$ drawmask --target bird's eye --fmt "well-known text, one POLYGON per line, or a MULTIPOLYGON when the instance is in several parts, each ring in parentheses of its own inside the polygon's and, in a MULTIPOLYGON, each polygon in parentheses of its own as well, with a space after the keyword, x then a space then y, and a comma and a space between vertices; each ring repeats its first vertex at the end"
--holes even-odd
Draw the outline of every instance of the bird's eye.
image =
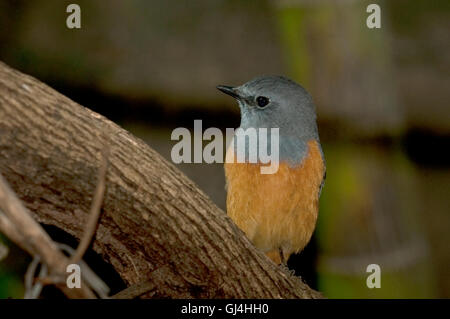
POLYGON ((266 97, 262 96, 258 96, 256 99, 256 102, 259 108, 263 108, 267 106, 268 103, 269 105, 269 99, 266 97))

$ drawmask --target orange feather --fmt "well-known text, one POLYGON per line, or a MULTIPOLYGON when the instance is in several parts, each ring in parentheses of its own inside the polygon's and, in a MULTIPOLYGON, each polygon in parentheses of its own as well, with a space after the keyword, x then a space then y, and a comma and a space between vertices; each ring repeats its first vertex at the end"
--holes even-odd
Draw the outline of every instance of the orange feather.
POLYGON ((308 144, 307 154, 303 160, 298 166, 293 168, 281 161, 278 170, 275 174, 260 174, 260 166, 265 164, 239 163, 225 163, 225 173, 227 180, 227 213, 231 218, 246 234, 256 247, 263 251, 275 262, 279 264, 281 260, 278 251, 282 249, 286 261, 291 254, 301 251, 309 241, 315 228, 318 212, 319 189, 322 182, 325 168, 321 153, 318 144, 315 140, 310 140, 308 144))

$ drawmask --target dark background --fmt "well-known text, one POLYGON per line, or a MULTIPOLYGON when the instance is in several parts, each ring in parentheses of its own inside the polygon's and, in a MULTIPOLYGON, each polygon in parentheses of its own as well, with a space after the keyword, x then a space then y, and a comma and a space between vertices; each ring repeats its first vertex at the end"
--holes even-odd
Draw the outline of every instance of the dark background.
MULTIPOLYGON (((327 180, 322 194, 318 225, 314 238, 303 253, 290 259, 289 265, 311 285, 331 298, 417 298, 450 297, 450 199, 449 195, 450 173, 449 149, 450 133, 450 54, 450 2, 446 0, 349 1, 250 1, 240 0, 160 1, 156 0, 106 1, 97 0, 59 1, 0 0, 0 59, 11 66, 34 76, 83 105, 103 114, 144 140, 169 160, 172 143, 170 136, 173 129, 180 126, 193 129, 193 119, 202 119, 204 128, 212 126, 222 128, 239 126, 239 111, 233 101, 214 89, 217 84, 238 85, 262 74, 281 74, 291 77, 307 88, 314 98, 318 113, 320 134, 327 163, 327 180), (366 28, 366 5, 374 2, 381 5, 382 29, 366 28), (368 289, 366 285, 366 266, 379 263, 382 273, 381 289, 368 289), (81 6, 81 29, 66 28, 66 6, 75 2, 81 6)), ((29 258, 5 239, 0 238, 10 249, 9 255, 0 262, 0 297, 23 297, 23 277, 29 258)), ((183 164, 178 166, 224 210, 226 197, 222 164, 183 164)))

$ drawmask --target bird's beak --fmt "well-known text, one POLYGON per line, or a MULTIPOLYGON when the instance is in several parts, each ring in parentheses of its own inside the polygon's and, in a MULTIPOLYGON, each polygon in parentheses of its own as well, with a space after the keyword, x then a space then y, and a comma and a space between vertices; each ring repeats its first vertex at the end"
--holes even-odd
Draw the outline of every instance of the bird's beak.
POLYGON ((224 93, 233 97, 239 100, 240 96, 238 93, 236 88, 230 86, 220 85, 216 87, 218 88, 217 89, 224 93))

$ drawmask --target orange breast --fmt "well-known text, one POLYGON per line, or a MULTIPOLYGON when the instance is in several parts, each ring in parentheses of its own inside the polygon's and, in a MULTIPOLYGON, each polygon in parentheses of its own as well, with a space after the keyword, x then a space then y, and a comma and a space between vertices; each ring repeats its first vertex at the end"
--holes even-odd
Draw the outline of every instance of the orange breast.
POLYGON ((225 172, 228 190, 227 199, 227 213, 232 219, 246 234, 256 247, 265 252, 277 250, 281 247, 287 257, 292 253, 302 250, 310 239, 315 227, 318 211, 318 197, 320 185, 322 181, 325 168, 317 141, 311 140, 308 144, 308 150, 307 155, 300 165, 294 168, 289 167, 286 163, 281 162, 278 171, 274 174, 260 174, 260 164, 242 163, 225 163, 225 172))

